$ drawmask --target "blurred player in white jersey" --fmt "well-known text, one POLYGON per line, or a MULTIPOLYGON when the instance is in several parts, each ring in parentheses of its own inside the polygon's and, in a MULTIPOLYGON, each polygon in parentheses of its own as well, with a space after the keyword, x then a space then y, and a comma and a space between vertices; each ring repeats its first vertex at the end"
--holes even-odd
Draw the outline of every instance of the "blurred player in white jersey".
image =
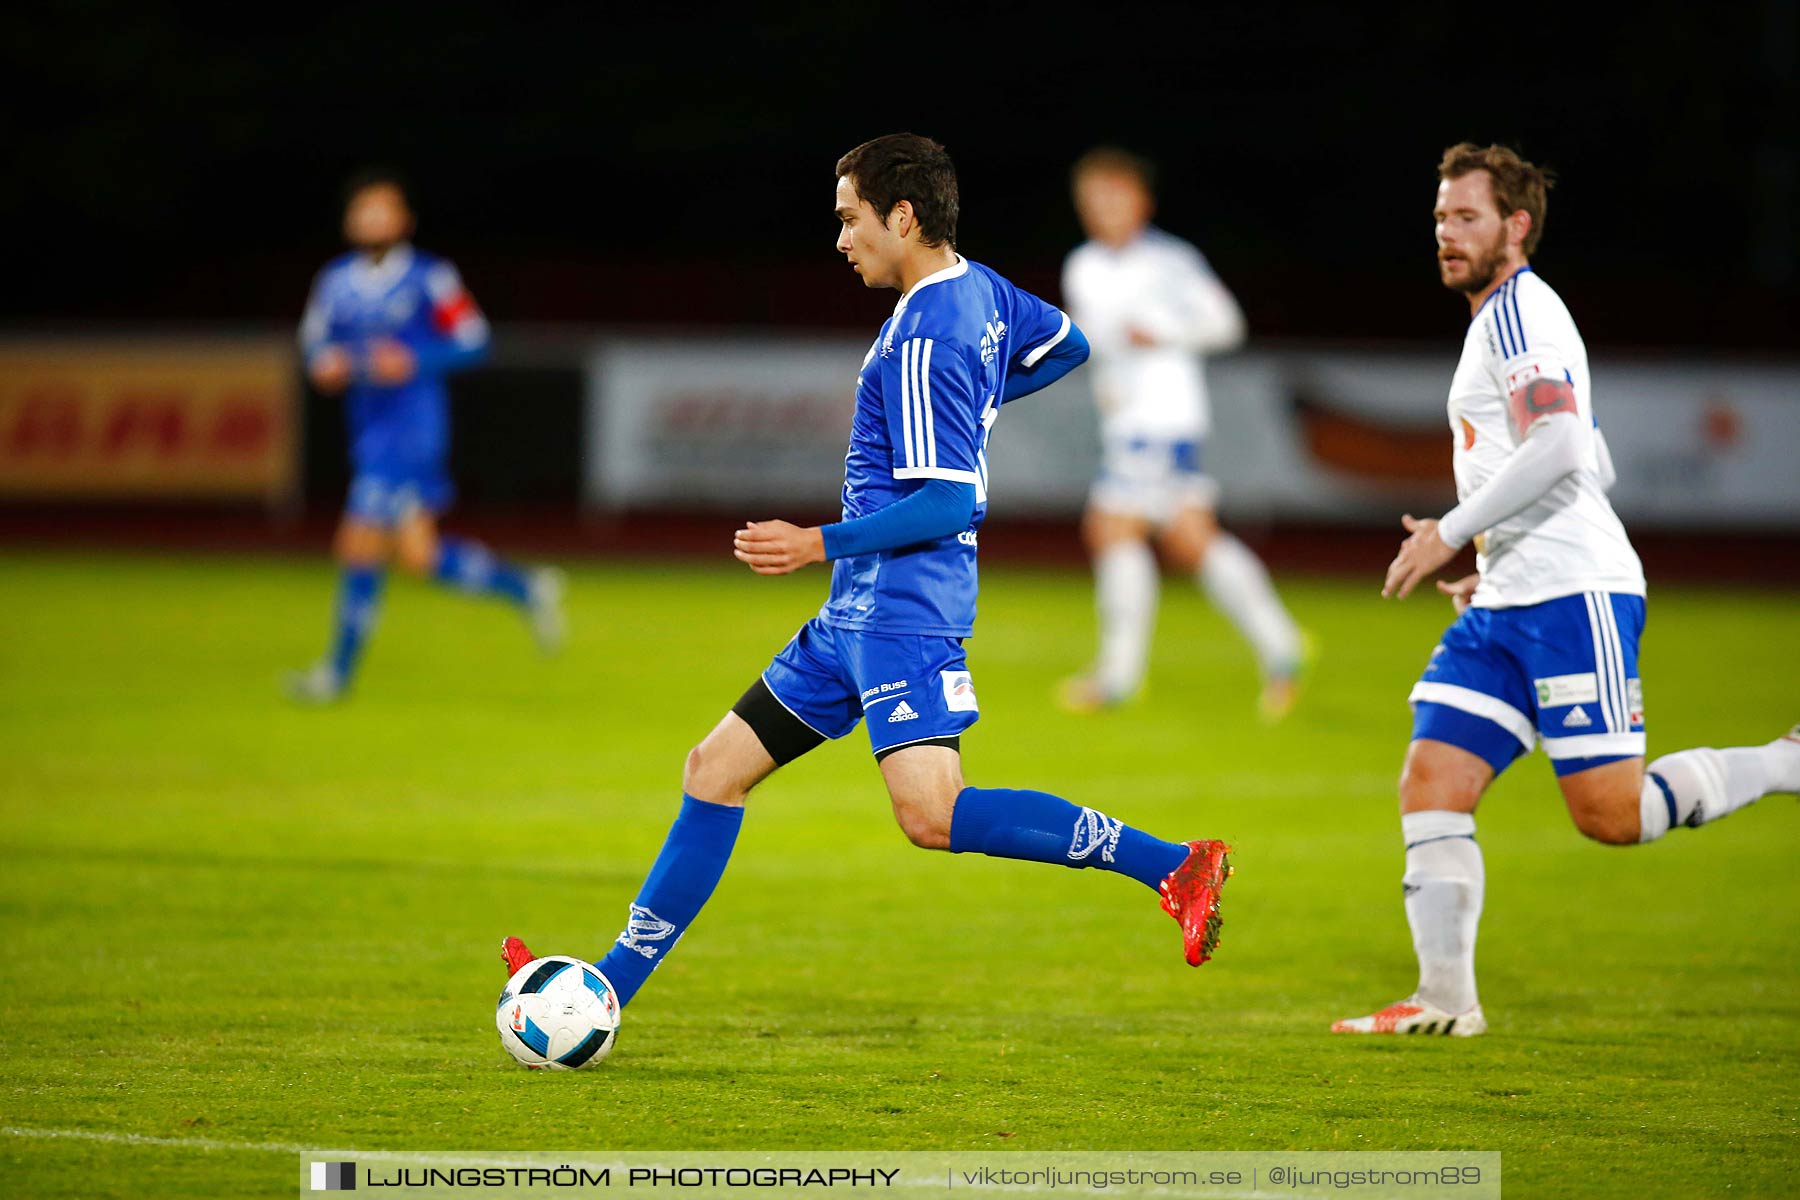
POLYGON ((1474 1035, 1487 1030, 1474 976, 1474 948, 1484 892, 1484 862, 1476 842, 1474 811, 1492 778, 1541 741, 1574 821, 1584 835, 1623 846, 1655 840, 1677 826, 1695 827, 1720 818, 1771 792, 1800 792, 1800 727, 1764 746, 1680 750, 1645 765, 1644 698, 1638 670, 1638 645, 1645 619, 1645 584, 1639 561, 1605 494, 1613 473, 1595 413, 1584 344, 1562 299, 1527 264, 1543 228, 1549 177, 1508 148, 1464 143, 1448 149, 1440 163, 1435 219, 1441 281, 1467 296, 1473 315, 1448 401, 1459 504, 1440 520, 1402 518, 1410 535, 1389 568, 1382 595, 1406 596, 1473 539, 1479 573, 1439 587, 1458 612, 1410 695, 1415 723, 1399 786, 1406 856, 1405 905, 1421 970, 1415 994, 1370 1015, 1336 1022, 1333 1032, 1474 1035))
POLYGON ((1123 150, 1099 148, 1078 159, 1072 175, 1075 206, 1089 240, 1069 255, 1062 284, 1071 316, 1089 333, 1103 445, 1102 469, 1091 491, 1082 531, 1095 569, 1101 645, 1091 673, 1065 682, 1059 695, 1065 707, 1084 712, 1124 702, 1137 692, 1144 678, 1160 583, 1152 536, 1167 565, 1195 579, 1254 647, 1264 679, 1260 710, 1270 720, 1285 716, 1295 701, 1303 640, 1255 554, 1215 522, 1216 485, 1201 471, 1201 452, 1211 424, 1200 355, 1232 351, 1245 339, 1245 322, 1238 304, 1194 246, 1150 225, 1154 201, 1152 164, 1123 150))

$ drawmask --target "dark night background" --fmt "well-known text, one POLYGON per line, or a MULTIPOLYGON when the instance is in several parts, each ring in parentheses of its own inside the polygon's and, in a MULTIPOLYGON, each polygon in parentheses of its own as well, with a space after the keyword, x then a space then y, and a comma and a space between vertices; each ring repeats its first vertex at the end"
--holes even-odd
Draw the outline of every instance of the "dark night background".
POLYGON ((938 136, 958 159, 963 191, 962 249, 1052 294, 1058 264, 1078 235, 1065 192, 1069 159, 1096 141, 1119 141, 1161 161, 1165 179, 1162 224, 1198 242, 1246 304, 1254 334, 1336 338, 1454 338, 1467 318, 1434 281, 1429 213, 1437 154, 1452 140, 1506 140, 1561 173, 1536 265, 1566 295, 1590 342, 1615 347, 1791 352, 1800 306, 1800 124, 1796 117, 1794 0, 1709 6, 1652 3, 1614 10, 1253 5, 976 8, 911 4, 729 9, 585 5, 292 8, 229 15, 166 3, 73 3, 10 22, 4 53, 6 188, 0 194, 10 280, 0 310, 8 326, 295 321, 311 272, 337 248, 338 185, 354 166, 381 160, 408 170, 419 192, 420 243, 454 257, 495 321, 869 326, 892 302, 859 293, 832 251, 832 160, 859 139, 903 128, 938 136))

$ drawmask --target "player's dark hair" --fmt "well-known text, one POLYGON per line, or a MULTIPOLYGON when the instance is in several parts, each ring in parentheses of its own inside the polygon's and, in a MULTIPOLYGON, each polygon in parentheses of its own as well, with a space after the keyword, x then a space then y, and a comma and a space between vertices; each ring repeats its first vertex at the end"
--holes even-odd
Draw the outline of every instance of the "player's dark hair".
POLYGON ((850 178, 857 192, 884 222, 901 200, 909 201, 919 223, 921 240, 928 246, 955 245, 959 211, 958 185, 954 166, 944 146, 931 139, 906 132, 882 136, 855 147, 836 161, 837 178, 850 178))
POLYGON ((1453 180, 1479 170, 1487 172, 1498 211, 1503 219, 1520 210, 1525 211, 1531 221, 1523 243, 1523 252, 1529 258, 1540 240, 1546 215, 1547 192, 1555 183, 1554 171, 1525 160, 1512 148, 1497 144, 1481 147, 1468 141, 1449 147, 1444 153, 1438 168, 1439 180, 1453 180))
POLYGON ((1135 179, 1147 193, 1155 194, 1157 171, 1155 164, 1145 157, 1116 146, 1100 146, 1088 151, 1078 158, 1071 168, 1071 184, 1076 183, 1089 174, 1117 174, 1135 179))
POLYGON ((343 203, 347 205, 360 193, 374 187, 390 187, 398 191, 410 211, 414 206, 411 186, 403 173, 391 167, 383 166, 370 166, 358 170, 345 179, 341 195, 343 203))

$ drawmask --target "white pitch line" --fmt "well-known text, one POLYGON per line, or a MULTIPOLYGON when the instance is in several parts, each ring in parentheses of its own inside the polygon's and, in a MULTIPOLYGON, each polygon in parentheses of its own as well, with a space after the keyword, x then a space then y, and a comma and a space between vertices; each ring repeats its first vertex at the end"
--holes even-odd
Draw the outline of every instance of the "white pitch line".
POLYGON ((13 1137, 53 1140, 78 1140, 117 1144, 197 1148, 209 1150, 250 1151, 276 1153, 307 1153, 310 1148, 280 1143, 262 1143, 227 1141, 215 1139, 162 1137, 104 1131, 10 1127, 0 1127, 0 1134, 13 1137))
MULTIPOLYGON (((77 1140, 113 1144, 244 1152, 303 1154, 321 1158, 336 1154, 353 1155, 377 1160, 417 1163, 423 1165, 443 1165, 448 1155, 417 1152, 324 1148, 285 1143, 233 1141, 205 1138, 164 1137, 105 1131, 14 1127, 0 1127, 0 1134, 15 1137, 48 1140, 77 1140)), ((541 1158, 556 1156, 553 1152, 534 1160, 515 1158, 455 1157, 460 1164, 483 1166, 545 1166, 541 1158)))

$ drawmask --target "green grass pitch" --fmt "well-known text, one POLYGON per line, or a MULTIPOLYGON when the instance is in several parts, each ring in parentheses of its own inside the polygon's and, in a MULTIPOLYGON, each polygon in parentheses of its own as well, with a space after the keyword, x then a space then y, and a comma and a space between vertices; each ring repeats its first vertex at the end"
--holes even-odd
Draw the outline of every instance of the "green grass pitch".
MULTIPOLYGON (((1224 836, 1238 846, 1219 958, 1195 972, 1152 894, 1122 877, 917 851, 897 832, 861 731, 780 772, 755 796, 734 861, 706 914, 629 1010, 616 1053, 597 1071, 555 1074, 520 1071, 499 1049, 492 1022, 501 935, 518 932, 540 951, 600 956, 673 816, 682 758, 822 598, 823 573, 764 581, 731 564, 578 568, 570 584, 574 639, 561 659, 539 660, 512 615, 406 581, 393 583, 358 695, 335 711, 296 711, 277 698, 277 672, 311 661, 324 637, 332 577, 321 562, 13 554, 0 560, 0 897, 7 947, 0 959, 0 1191, 18 1196, 289 1194, 297 1147, 446 1150, 809 1149, 1499 1149, 1513 1195, 1791 1194, 1800 1114, 1800 809, 1773 798, 1719 825, 1632 850, 1588 844, 1571 828, 1541 756, 1504 776, 1480 814, 1489 883, 1479 962, 1492 1035, 1470 1041, 1331 1038, 1328 1022, 1399 998, 1413 983, 1392 783, 1409 730, 1404 695, 1450 612, 1436 596, 1383 604, 1377 581, 1287 581, 1286 593, 1322 652, 1304 707, 1279 729, 1255 722, 1250 655, 1190 588, 1167 585, 1150 696, 1124 712, 1084 720, 1054 711, 1050 689, 1089 653, 1090 593, 1080 575, 990 569, 971 660, 985 715, 964 744, 971 782, 1047 788, 1169 837, 1224 836)), ((1793 596, 1668 589, 1655 593, 1644 657, 1653 750, 1769 739, 1798 717, 1793 596)))

